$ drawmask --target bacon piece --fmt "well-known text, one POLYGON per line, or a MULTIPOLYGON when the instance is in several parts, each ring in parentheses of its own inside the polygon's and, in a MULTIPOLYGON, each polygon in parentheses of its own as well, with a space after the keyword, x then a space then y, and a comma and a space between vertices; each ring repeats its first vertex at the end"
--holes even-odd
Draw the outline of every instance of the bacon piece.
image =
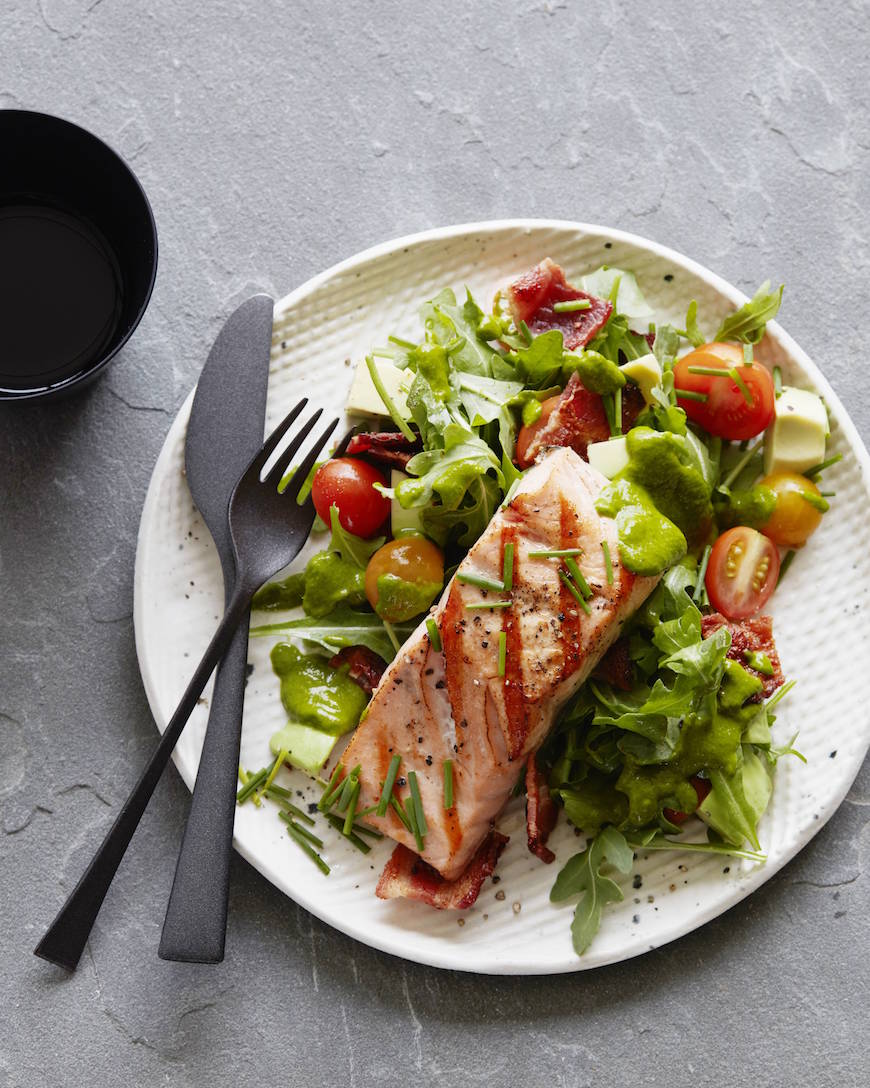
POLYGON ((599 663, 595 671, 594 676, 608 683, 615 688, 625 691, 631 690, 634 685, 634 667, 629 654, 629 642, 627 638, 621 637, 613 644, 599 663))
MULTIPOLYGON (((546 449, 556 446, 569 447, 585 459, 588 445, 592 443, 607 440, 610 436, 610 430, 604 410, 602 396, 585 389, 576 371, 571 377, 544 425, 531 440, 520 463, 521 468, 529 467, 546 449)), ((635 385, 628 383, 622 388, 622 432, 627 432, 632 426, 645 405, 641 392, 635 385)))
POLYGON ((565 349, 570 351, 585 347, 607 322, 614 309, 610 302, 588 294, 567 283, 562 268, 547 257, 543 262, 531 269, 510 285, 507 291, 512 314, 517 325, 524 320, 534 336, 557 328, 562 332, 565 349), (591 304, 589 309, 557 314, 553 308, 555 303, 579 299, 588 300, 591 304))
POLYGON ((368 647, 357 645, 342 649, 330 659, 329 664, 334 668, 338 668, 345 664, 349 664, 348 677, 358 685, 365 692, 370 695, 377 686, 386 668, 386 662, 377 654, 368 647))
POLYGON ((492 874, 498 859, 508 841, 508 837, 492 829, 461 874, 452 881, 445 880, 437 871, 404 845, 397 845, 385 867, 377 885, 376 894, 381 899, 406 898, 418 900, 438 909, 467 909, 475 903, 485 879, 492 874))
POLYGON ((729 621, 721 613, 713 613, 702 618, 702 636, 705 638, 722 627, 727 627, 731 634, 731 645, 727 656, 736 661, 762 682, 762 691, 751 698, 748 702, 759 702, 770 697, 773 692, 783 684, 784 678, 773 636, 772 619, 769 615, 762 615, 739 621, 729 621), (743 656, 746 651, 764 653, 769 658, 773 671, 773 675, 767 676, 750 667, 743 656))
POLYGON ((525 781, 526 795, 526 816, 528 843, 528 849, 547 865, 555 859, 555 854, 545 845, 549 836, 556 824, 558 816, 558 809, 550 794, 546 778, 537 766, 534 753, 529 757, 526 767, 525 781))
POLYGON ((351 456, 362 456, 379 464, 404 469, 408 462, 414 455, 422 450, 422 441, 418 438, 412 443, 400 432, 377 432, 354 435, 349 442, 345 453, 351 456))

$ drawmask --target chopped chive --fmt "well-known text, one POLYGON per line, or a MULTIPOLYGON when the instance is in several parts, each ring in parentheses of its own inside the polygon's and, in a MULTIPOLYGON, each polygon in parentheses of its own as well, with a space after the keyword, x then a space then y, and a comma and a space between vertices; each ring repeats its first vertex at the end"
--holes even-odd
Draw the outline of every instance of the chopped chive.
POLYGON ((243 786, 247 784, 249 777, 248 773, 240 765, 238 769, 238 777, 241 784, 243 786))
POLYGON ((395 404, 386 389, 377 369, 373 356, 366 355, 366 364, 373 384, 389 415, 398 428, 409 442, 414 442, 416 438, 414 433, 398 411, 395 404))
POLYGON ((568 313, 590 309, 592 304, 590 300, 586 299, 575 299, 556 302, 553 306, 554 313, 568 313))
POLYGON ((622 431, 622 389, 619 387, 613 391, 613 419, 611 431, 613 435, 621 435, 622 431))
POLYGON ((688 372, 695 375, 699 375, 715 377, 724 377, 729 376, 729 370, 725 368, 704 366, 700 365, 689 365, 688 372))
POLYGON ((503 631, 499 633, 498 644, 498 676, 504 676, 506 671, 506 660, 507 654, 506 637, 506 633, 503 631))
POLYGON ((782 372, 780 366, 775 366, 773 369, 773 377, 775 393, 775 397, 778 399, 782 393, 782 372))
POLYGON ((388 341, 409 350, 416 348, 418 346, 412 342, 389 334, 388 341))
POLYGON ((777 583, 778 586, 784 577, 792 562, 796 554, 795 550, 791 549, 786 552, 786 554, 781 563, 777 583))
POLYGON ((743 651, 744 658, 749 667, 762 674, 768 676, 774 676, 774 671, 773 666, 767 654, 763 652, 759 652, 748 650, 743 651))
POLYGON ((282 811, 278 814, 281 819, 315 846, 322 849, 324 844, 322 840, 306 828, 296 823, 291 815, 282 811))
POLYGON ((790 680, 777 690, 765 704, 767 710, 772 710, 796 685, 796 680, 790 680))
POLYGON ((502 582, 496 580, 488 577, 471 573, 461 572, 457 572, 456 577, 459 582, 474 585, 480 588, 503 591, 505 587, 502 582))
POLYGON ((336 766, 318 802, 317 806, 320 811, 324 811, 328 809, 334 801, 335 795, 341 787, 341 777, 344 770, 343 764, 340 761, 336 766))
POLYGON ((413 833, 411 823, 402 803, 396 795, 392 793, 389 803, 402 823, 409 832, 413 833))
POLYGON ((363 817, 372 813, 376 812, 379 802, 370 805, 363 809, 357 811, 357 818, 363 817))
POLYGON ((393 360, 395 357, 395 353, 388 349, 384 348, 375 348, 371 351, 371 355, 376 358, 383 358, 393 360))
POLYGON ((380 817, 385 816, 401 761, 401 755, 397 753, 392 757, 376 810, 376 814, 380 817))
POLYGON ((830 505, 824 497, 819 494, 815 494, 808 491, 803 490, 799 492, 801 498, 821 513, 825 513, 830 509, 830 505))
POLYGON ((522 319, 519 324, 519 328, 527 344, 531 344, 533 339, 533 335, 529 329, 527 323, 522 319))
POLYGON ((565 559, 565 565, 579 589, 584 599, 588 600, 592 595, 592 591, 585 578, 574 559, 569 557, 565 559))
POLYGON ((506 592, 512 590, 513 586, 514 552, 514 546, 513 542, 507 542, 504 547, 503 568, 503 588, 506 592))
POLYGON ((323 859, 305 839, 301 833, 302 829, 288 823, 287 828, 288 834, 293 840, 311 859, 325 875, 329 875, 330 869, 328 865, 323 859))
POLYGON ((282 749, 278 754, 266 779, 263 785, 258 791, 261 797, 272 784, 279 768, 285 761, 289 753, 288 749, 282 749))
POLYGON ((333 827, 345 838, 361 852, 365 854, 369 853, 371 849, 370 845, 363 840, 352 830, 349 834, 345 834, 344 829, 344 820, 331 813, 327 813, 326 818, 333 827))
POLYGON ((601 546, 604 556, 606 571, 607 584, 612 586, 614 582, 614 579, 609 545, 607 541, 602 541, 601 546))
MULTIPOLYGON (((384 837, 383 833, 370 825, 357 820, 353 825, 353 832, 360 835, 366 835, 379 840, 384 837)), ((365 810, 358 810, 356 816, 360 817, 365 810)))
POLYGON ((349 804, 354 789, 358 784, 358 777, 361 770, 361 765, 357 764, 344 780, 338 798, 336 806, 339 812, 344 812, 349 804))
POLYGON ((564 569, 560 568, 558 572, 560 578, 572 594, 587 615, 591 615, 591 609, 570 577, 568 573, 564 569))
POLYGON ((428 831, 428 826, 426 821, 416 772, 412 770, 408 774, 408 781, 411 795, 415 810, 416 824, 422 836, 426 835, 428 831))
POLYGON ((696 580, 692 595, 692 599, 697 602, 705 586, 705 577, 712 549, 710 545, 707 545, 704 550, 701 562, 699 566, 696 580))
POLYGON ((802 474, 811 479, 819 475, 828 468, 841 461, 843 458, 843 453, 837 453, 830 458, 808 469, 802 474))
POLYGON ((507 601, 502 600, 498 601, 484 601, 476 603, 465 604, 464 607, 470 610, 502 609, 511 607, 513 601, 507 600, 507 601))
POLYGON ((572 556, 583 554, 583 549, 579 548, 571 548, 569 549, 563 549, 541 550, 531 551, 528 553, 530 557, 541 558, 572 556))
POLYGON ((394 648, 395 653, 398 653, 400 649, 400 644, 391 623, 385 619, 381 618, 382 624, 394 648))
POLYGON ((250 777, 247 782, 237 793, 237 803, 242 804, 251 796, 268 775, 271 768, 265 768, 250 777))
POLYGON ((742 395, 746 404, 751 407, 753 404, 753 396, 740 375, 736 367, 728 369, 728 374, 736 384, 742 395))
POLYGON ((415 806, 413 802, 413 798, 409 797, 409 803, 407 807, 404 811, 406 824, 411 833, 414 837, 418 853, 422 853, 424 846, 423 838, 417 823, 415 806))
POLYGON ((442 644, 439 630, 434 619, 430 617, 426 619, 426 626, 431 646, 437 652, 442 652, 442 644))
POLYGON ((826 498, 836 497, 837 493, 836 491, 820 491, 820 495, 826 498))
POLYGON ((763 434, 755 443, 744 450, 743 456, 739 460, 722 483, 722 487, 730 487, 735 481, 754 455, 762 445, 764 440, 763 434))
POLYGON ((343 834, 348 835, 351 831, 355 818, 360 791, 360 783, 358 779, 354 779, 354 784, 351 791, 344 823, 343 834))
POLYGON ((743 351, 744 365, 748 366, 752 364, 754 360, 754 352, 753 345, 747 342, 743 344, 743 351))
POLYGON ((686 390, 678 388, 674 388, 673 392, 678 399, 694 401, 702 403, 706 403, 708 399, 707 394, 699 393, 694 391, 686 390))
POLYGON ((278 804, 282 811, 290 813, 298 819, 313 826, 315 822, 308 813, 280 795, 276 795, 274 787, 270 787, 268 790, 264 791, 266 797, 274 801, 278 804))
POLYGON ((454 800, 453 763, 451 759, 446 759, 443 763, 444 793, 443 808, 449 810, 453 808, 454 800))

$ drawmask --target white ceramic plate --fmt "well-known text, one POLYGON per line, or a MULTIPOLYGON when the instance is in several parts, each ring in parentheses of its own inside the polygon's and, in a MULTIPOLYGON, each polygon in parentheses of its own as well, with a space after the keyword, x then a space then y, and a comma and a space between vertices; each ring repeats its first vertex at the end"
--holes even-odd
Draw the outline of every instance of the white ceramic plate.
MULTIPOLYGON (((798 731, 808 765, 786 758, 777 769, 774 796, 759 831, 768 859, 764 866, 715 856, 668 852, 640 856, 635 877, 625 880, 625 902, 608 908, 599 934, 585 957, 575 957, 569 934, 572 906, 552 906, 547 896, 558 869, 581 844, 562 819, 551 844, 558 855, 553 866, 542 865, 525 848, 523 804, 515 800, 498 823, 512 839, 498 866, 498 883, 487 882, 475 906, 467 912, 438 912, 418 903, 377 900, 373 889, 393 844, 385 840, 365 858, 325 829, 331 876, 324 877, 289 840, 269 803, 237 809, 234 843, 242 855, 283 891, 323 920, 367 944, 420 963, 474 972, 530 974, 573 971, 622 960, 672 940, 726 910, 768 879, 816 833, 839 805, 859 768, 870 739, 870 669, 849 669, 848 683, 839 682, 844 654, 852 663, 870 661, 870 611, 866 606, 870 583, 868 455, 850 419, 815 365, 776 324, 769 326, 764 361, 780 364, 786 382, 814 388, 825 397, 832 417, 829 450, 845 457, 824 479, 837 496, 822 528, 796 559, 774 604, 775 632, 786 675, 799 679, 775 726, 778 740, 798 731)), ((672 250, 624 232, 568 222, 530 220, 482 223, 435 230, 375 247, 317 276, 276 304, 266 430, 270 430, 301 392, 340 411, 355 362, 390 333, 417 337, 417 306, 445 286, 469 287, 485 307, 498 288, 547 255, 565 267, 570 279, 605 263, 632 269, 659 318, 682 323, 689 299, 696 298, 707 334, 745 297, 723 280, 672 250)), ((135 634, 143 681, 159 729, 163 730, 216 624, 222 604, 221 576, 212 541, 194 507, 183 476, 183 446, 192 393, 171 427, 151 480, 140 527, 135 578, 135 634)), ((242 747, 243 764, 254 769, 268 762, 268 736, 285 721, 268 655, 274 639, 252 639, 249 658, 254 667, 246 695, 242 747)), ((207 716, 208 690, 176 748, 175 761, 189 788, 194 782, 207 716)), ((303 775, 281 771, 281 780, 311 801, 317 795, 303 775)))

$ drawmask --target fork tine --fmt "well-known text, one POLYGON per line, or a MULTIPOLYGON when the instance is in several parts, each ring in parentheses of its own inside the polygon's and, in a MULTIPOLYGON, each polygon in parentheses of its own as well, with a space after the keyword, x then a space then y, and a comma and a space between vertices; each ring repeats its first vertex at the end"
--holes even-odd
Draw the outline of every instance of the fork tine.
POLYGON ((294 421, 308 402, 308 397, 303 397, 266 439, 261 450, 249 467, 249 471, 255 469, 258 477, 264 466, 294 421))
POLYGON ((312 468, 326 443, 338 424, 338 419, 333 419, 313 445, 311 449, 297 469, 294 478, 298 479, 300 487, 296 489, 296 498, 297 504, 299 491, 307 478, 312 468))
POLYGON ((281 453, 263 481, 265 483, 278 483, 289 469, 291 461, 322 414, 323 408, 318 408, 294 436, 291 442, 281 453))

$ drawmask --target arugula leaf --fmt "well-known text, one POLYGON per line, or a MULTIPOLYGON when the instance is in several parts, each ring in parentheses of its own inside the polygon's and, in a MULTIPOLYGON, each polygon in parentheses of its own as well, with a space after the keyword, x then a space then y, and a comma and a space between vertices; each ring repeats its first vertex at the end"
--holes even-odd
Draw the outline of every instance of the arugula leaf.
POLYGON ((698 306, 697 301, 692 299, 688 307, 686 319, 686 337, 695 348, 702 346, 706 341, 698 326, 697 319, 697 314, 698 306))
POLYGON ((626 833, 626 841, 636 850, 669 850, 723 854, 763 863, 767 856, 755 851, 751 851, 722 842, 693 842, 668 838, 658 828, 640 833, 626 833))
POLYGON ((501 418, 502 414, 524 389, 523 383, 518 381, 507 381, 481 377, 476 375, 463 373, 456 375, 455 381, 458 388, 458 394, 472 427, 478 427, 501 418))
POLYGON ((337 506, 333 504, 330 509, 330 517, 331 537, 329 550, 337 554, 345 561, 351 562, 364 569, 372 555, 385 543, 385 537, 379 537, 368 541, 350 533, 341 525, 337 506))
POLYGON ((742 749, 742 759, 734 773, 728 774, 715 769, 708 772, 713 788, 697 810, 697 814, 729 843, 740 847, 747 839, 756 851, 760 850, 756 824, 767 807, 773 789, 768 768, 751 747, 744 745, 742 749))
POLYGON ((539 388, 552 385, 561 371, 564 351, 562 331, 553 329, 534 337, 530 344, 517 350, 516 370, 519 377, 523 379, 524 385, 539 388))
POLYGON ((580 278, 583 291, 598 298, 609 299, 614 303, 614 309, 637 324, 645 326, 654 318, 654 312, 647 303, 638 285, 635 274, 630 271, 604 265, 595 271, 580 278))
POLYGON ((489 445, 467 428, 451 422, 443 431, 444 449, 423 450, 412 458, 405 467, 410 476, 396 487, 396 495, 404 508, 428 505, 436 492, 445 506, 454 509, 458 507, 472 482, 488 472, 493 472, 500 485, 504 487, 504 476, 499 459, 489 445))
POLYGON ((781 284, 778 290, 770 293, 770 281, 765 281, 755 294, 751 300, 723 320, 714 338, 715 341, 737 341, 756 345, 763 337, 767 322, 774 319, 780 307, 784 288, 781 284))
POLYGON ((369 559, 374 552, 383 545, 385 538, 380 537, 370 541, 361 539, 346 531, 340 524, 337 506, 330 507, 331 537, 329 548, 312 556, 305 569, 302 602, 303 609, 309 616, 320 617, 327 616, 340 601, 360 605, 366 603, 364 573, 369 559))
POLYGON ((581 956, 588 948, 600 927, 602 910, 607 903, 620 901, 624 898, 622 890, 611 878, 603 875, 602 869, 606 861, 623 874, 629 873, 633 864, 633 851, 622 834, 612 827, 607 827, 598 833, 585 850, 571 858, 558 875, 550 894, 551 902, 559 902, 576 895, 583 896, 576 907, 571 929, 574 949, 581 956))
POLYGON ((423 522, 425 530, 443 548, 453 533, 457 545, 466 550, 471 547, 485 529, 501 502, 501 489, 491 476, 481 475, 470 483, 463 504, 454 509, 434 504, 427 506, 423 512, 423 522))
POLYGON ((483 315, 468 291, 465 304, 461 307, 457 304, 454 292, 446 287, 433 299, 421 307, 421 318, 434 342, 444 347, 458 340, 463 341, 450 349, 450 361, 457 370, 489 377, 493 375, 493 363, 501 358, 497 352, 478 336, 478 329, 483 315))
POLYGON ((653 353, 663 369, 670 368, 680 347, 681 338, 679 333, 671 324, 661 324, 656 327, 656 333, 653 346, 653 353))
MULTIPOLYGON (((280 635, 315 643, 332 652, 348 646, 364 645, 389 662, 395 656, 395 649, 379 617, 373 613, 357 611, 345 603, 340 603, 323 619, 308 618, 253 627, 250 632, 253 637, 262 637, 280 635)), ((400 642, 406 640, 416 625, 407 623, 393 625, 400 642)))
POLYGON ((686 676, 691 680, 696 693, 717 691, 722 680, 727 653, 731 643, 731 635, 726 627, 721 627, 706 638, 684 646, 671 654, 660 662, 660 668, 667 668, 681 676, 686 676))

